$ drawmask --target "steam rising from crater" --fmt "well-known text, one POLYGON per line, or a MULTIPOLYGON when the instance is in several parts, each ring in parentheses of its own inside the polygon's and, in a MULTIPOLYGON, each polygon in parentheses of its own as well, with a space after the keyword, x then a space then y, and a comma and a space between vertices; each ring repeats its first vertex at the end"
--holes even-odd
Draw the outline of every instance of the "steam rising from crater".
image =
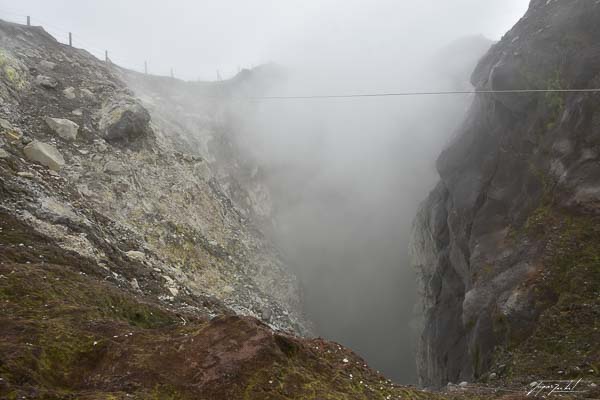
MULTIPOLYGON (((317 333, 351 347, 376 367, 399 382, 409 383, 415 380, 414 362, 416 282, 407 260, 408 235, 417 206, 437 179, 434 166, 436 156, 450 138, 470 101, 467 96, 426 97, 238 102, 230 114, 240 149, 259 165, 275 206, 273 236, 304 286, 307 315, 316 323, 317 333)), ((527 0, 419 0, 383 0, 372 2, 354 0, 256 1, 228 0, 215 1, 105 0, 100 2, 20 0, 19 8, 37 18, 74 32, 75 44, 86 48, 85 37, 95 46, 110 50, 114 62, 141 70, 146 59, 151 73, 166 75, 172 67, 176 76, 188 79, 213 79, 217 75, 230 78, 241 68, 274 61, 284 69, 285 80, 278 80, 266 95, 299 95, 467 89, 470 71, 491 43, 478 34, 497 40, 526 9, 527 0)), ((0 7, 12 8, 12 2, 0 0, 0 7)))

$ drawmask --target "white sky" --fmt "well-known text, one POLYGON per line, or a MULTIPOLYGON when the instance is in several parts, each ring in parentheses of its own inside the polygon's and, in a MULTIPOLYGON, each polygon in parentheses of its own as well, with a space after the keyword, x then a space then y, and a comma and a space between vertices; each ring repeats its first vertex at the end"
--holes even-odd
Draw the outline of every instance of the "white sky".
POLYGON ((173 66, 176 76, 186 79, 215 79, 217 69, 223 77, 233 76, 238 69, 270 61, 286 64, 301 60, 329 57, 347 58, 350 63, 358 55, 366 55, 379 63, 385 61, 377 54, 398 52, 395 38, 399 36, 429 37, 432 43, 447 36, 447 42, 462 35, 479 33, 496 40, 525 13, 529 0, 260 0, 21 0, 0 0, 0 18, 24 22, 24 15, 31 15, 33 24, 43 26, 62 41, 66 40, 68 30, 73 32, 75 45, 86 48, 100 56, 107 48, 113 61, 125 66, 142 70, 146 59, 151 73, 166 75, 173 66))

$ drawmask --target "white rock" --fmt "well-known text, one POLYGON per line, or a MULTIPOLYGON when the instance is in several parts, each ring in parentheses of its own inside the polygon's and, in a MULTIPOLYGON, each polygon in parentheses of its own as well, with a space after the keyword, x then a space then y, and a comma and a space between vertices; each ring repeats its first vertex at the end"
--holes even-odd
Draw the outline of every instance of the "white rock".
POLYGON ((12 124, 8 121, 4 119, 0 118, 0 127, 5 130, 9 131, 13 130, 12 124))
POLYGON ((37 141, 33 141, 24 148, 24 153, 27 159, 31 161, 37 162, 53 170, 58 171, 65 164, 65 160, 59 151, 52 145, 37 141))
POLYGON ((81 116, 83 115, 83 111, 80 108, 73 110, 71 113, 76 116, 81 116))
POLYGON ((171 293, 172 295, 176 297, 178 295, 179 291, 177 288, 173 287, 168 287, 168 289, 171 293))
POLYGON ((56 64, 52 62, 46 60, 42 60, 40 63, 40 65, 43 69, 52 70, 56 67, 56 64))
POLYGON ((133 278, 131 282, 131 286, 136 290, 140 290, 140 287, 138 282, 136 278, 133 278))
POLYGON ((46 117, 45 121, 47 124, 57 135, 66 140, 75 140, 79 129, 79 125, 74 122, 67 119, 46 117))
POLYGON ((41 86, 46 88, 53 89, 57 87, 58 86, 58 82, 55 78, 43 75, 38 75, 36 78, 36 83, 41 86))
POLYGON ((75 88, 73 87, 69 87, 65 89, 64 88, 63 93, 66 98, 71 100, 76 98, 75 88))
POLYGON ((20 177, 31 179, 35 177, 35 175, 33 173, 29 172, 19 172, 16 174, 20 177))
POLYGON ((0 148, 0 159, 5 159, 11 156, 10 155, 10 154, 4 150, 5 149, 0 148))
POLYGON ((537 386, 538 384, 539 383, 535 381, 533 383, 532 381, 529 385, 531 388, 532 386, 532 388, 537 386))
POLYGON ((115 175, 116 175, 120 174, 124 172, 124 168, 122 164, 116 161, 110 161, 105 164, 104 168, 104 172, 108 174, 115 175))
POLYGON ((139 251, 128 251, 129 252, 126 252, 127 257, 128 257, 133 260, 142 262, 146 258, 144 253, 139 251))
POLYGON ((468 382, 464 381, 460 383, 459 384, 460 387, 464 387, 468 386, 468 382))
POLYGON ((81 95, 88 99, 93 100, 95 99, 95 96, 93 92, 86 88, 84 88, 80 90, 81 95))

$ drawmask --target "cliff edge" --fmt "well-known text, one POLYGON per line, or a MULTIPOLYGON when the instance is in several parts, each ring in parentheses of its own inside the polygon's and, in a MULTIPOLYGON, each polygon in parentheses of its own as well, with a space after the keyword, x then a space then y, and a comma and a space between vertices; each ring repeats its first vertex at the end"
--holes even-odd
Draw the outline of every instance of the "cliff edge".
MULTIPOLYGON (((412 245, 413 260, 421 275, 423 287, 424 324, 418 357, 419 374, 423 385, 439 386, 463 380, 527 382, 543 379, 598 378, 600 360, 600 239, 598 224, 600 213, 600 93, 551 93, 478 95, 456 138, 440 156, 436 165, 442 179, 423 205, 415 221, 412 245)), ((583 89, 600 87, 600 4, 594 1, 568 0, 532 0, 527 14, 483 57, 472 76, 472 81, 478 90, 541 89, 583 89)))

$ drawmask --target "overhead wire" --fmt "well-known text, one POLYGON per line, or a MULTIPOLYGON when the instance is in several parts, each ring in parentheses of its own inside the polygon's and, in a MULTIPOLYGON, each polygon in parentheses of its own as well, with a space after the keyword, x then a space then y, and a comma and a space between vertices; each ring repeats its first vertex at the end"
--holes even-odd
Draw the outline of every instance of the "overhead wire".
POLYGON ((327 99, 350 98, 381 97, 396 97, 419 96, 433 96, 456 95, 487 94, 521 94, 544 93, 600 93, 600 88, 590 88, 588 89, 521 89, 499 90, 476 90, 454 91, 428 91, 375 93, 334 94, 316 95, 284 96, 256 96, 246 98, 252 100, 282 100, 305 99, 327 99))

